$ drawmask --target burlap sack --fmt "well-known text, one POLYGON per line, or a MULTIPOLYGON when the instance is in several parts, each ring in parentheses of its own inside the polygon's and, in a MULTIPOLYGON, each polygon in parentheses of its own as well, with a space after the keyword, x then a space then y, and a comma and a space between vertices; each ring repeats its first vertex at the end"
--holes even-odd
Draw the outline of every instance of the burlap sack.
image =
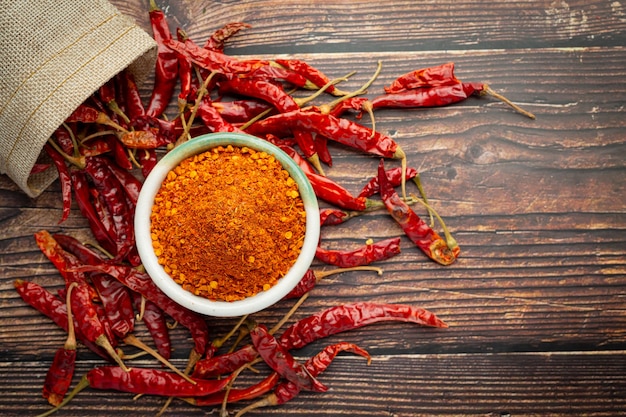
POLYGON ((106 0, 0 0, 0 174, 6 173, 28 196, 37 197, 56 177, 56 169, 50 169, 41 174, 29 175, 41 152, 43 145, 57 127, 90 95, 121 70, 128 67, 140 83, 154 68, 156 45, 151 36, 136 25, 133 19, 123 15, 106 0))

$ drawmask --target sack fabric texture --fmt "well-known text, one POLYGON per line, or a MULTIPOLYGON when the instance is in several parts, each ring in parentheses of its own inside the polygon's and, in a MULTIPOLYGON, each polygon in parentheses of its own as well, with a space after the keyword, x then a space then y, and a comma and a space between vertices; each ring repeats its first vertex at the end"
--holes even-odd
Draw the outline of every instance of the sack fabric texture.
POLYGON ((122 14, 106 0, 0 0, 0 174, 7 174, 29 197, 37 197, 58 177, 54 167, 38 174, 30 175, 42 152, 43 146, 53 133, 74 110, 104 83, 126 68, 133 74, 137 82, 141 83, 153 71, 156 57, 156 44, 151 35, 146 32, 131 18, 122 14))

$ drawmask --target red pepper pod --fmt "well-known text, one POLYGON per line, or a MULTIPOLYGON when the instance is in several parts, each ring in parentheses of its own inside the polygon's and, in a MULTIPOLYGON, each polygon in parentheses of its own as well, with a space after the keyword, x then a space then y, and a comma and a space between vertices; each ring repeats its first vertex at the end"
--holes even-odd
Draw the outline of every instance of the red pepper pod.
POLYGON ((209 333, 206 321, 199 315, 181 306, 175 302, 159 289, 148 275, 139 271, 132 267, 122 264, 113 264, 108 262, 95 265, 87 265, 77 268, 77 270, 88 272, 98 271, 106 273, 115 278, 133 291, 139 293, 159 306, 163 311, 189 330, 194 341, 195 349, 197 355, 202 356, 206 350, 209 342, 209 333))
POLYGON ((459 84, 460 82, 454 74, 454 62, 449 62, 439 65, 415 70, 402 75, 397 78, 388 86, 384 87, 385 92, 390 94, 412 89, 434 87, 448 85, 459 84))
POLYGON ((445 240, 411 209, 411 207, 398 195, 395 190, 388 181, 384 168, 384 163, 382 159, 379 165, 379 174, 378 178, 381 197, 388 211, 392 217, 400 226, 406 235, 415 244, 431 259, 442 265, 450 265, 455 261, 460 250, 457 246, 454 250, 449 248, 445 240))
POLYGON ((91 370, 85 375, 90 387, 95 389, 112 390, 137 394, 182 397, 197 397, 206 396, 214 393, 223 390, 230 381, 230 377, 217 380, 195 380, 195 384, 174 373, 158 369, 138 368, 131 368, 128 372, 117 366, 102 366, 91 370))
POLYGON ((58 349, 51 365, 45 379, 42 392, 44 399, 45 397, 52 406, 57 406, 61 403, 71 384, 74 373, 77 353, 76 349, 68 349, 64 347, 58 349))
POLYGON ((215 376, 228 374, 236 370, 245 364, 255 359, 258 355, 254 345, 248 344, 233 352, 228 353, 199 360, 196 364, 192 376, 196 378, 205 378, 215 376))
POLYGON ((356 302, 358 303, 345 304, 329 308, 299 321, 288 327, 278 339, 281 346, 288 350, 301 348, 314 341, 332 335, 362 327, 374 323, 390 321, 407 322, 425 326, 446 328, 447 324, 430 311, 421 308, 403 304, 386 304, 370 302, 356 302))
MULTIPOLYGON (((370 197, 374 195, 379 193, 379 189, 378 174, 370 179, 366 185, 364 186, 359 194, 359 197, 370 197)), ((389 183, 394 187, 400 186, 402 181, 402 167, 395 167, 386 171, 386 176, 389 183)), ((406 173, 406 180, 410 180, 416 177, 419 174, 415 168, 407 167, 405 171, 406 173)))
POLYGON ((268 331, 264 325, 258 324, 250 327, 250 336, 254 345, 260 357, 266 362, 269 367, 294 384, 300 389, 319 392, 326 392, 328 388, 311 375, 304 366, 296 360, 288 351, 281 346, 278 342, 268 331))
POLYGON ((207 128, 208 128, 213 132, 238 132, 243 133, 240 129, 224 119, 216 107, 212 105, 209 101, 203 100, 198 107, 197 114, 207 128))
MULTIPOLYGON (((275 59, 275 62, 282 66, 291 70, 301 75, 313 84, 315 87, 320 88, 327 84, 331 81, 329 77, 322 72, 305 61, 296 59, 275 59)), ((341 95, 345 94, 337 89, 334 85, 330 85, 325 91, 334 95, 341 95)))
POLYGON ((172 346, 166 319, 164 312, 153 302, 144 298, 143 296, 131 290, 131 296, 135 310, 139 312, 138 315, 141 319, 148 330, 160 355, 168 361, 171 356, 172 346))
POLYGON ((69 170, 63 157, 51 145, 47 144, 44 147, 46 152, 51 158, 57 170, 61 186, 62 194, 63 207, 61 219, 59 220, 59 224, 65 221, 69 216, 71 210, 72 196, 72 182, 69 170))
MULTIPOLYGON (((277 385, 280 379, 280 374, 273 372, 262 380, 255 384, 244 388, 231 388, 228 392, 227 402, 230 403, 254 399, 268 392, 277 385)), ((225 398, 226 392, 218 392, 207 396, 186 398, 182 398, 183 400, 196 406, 208 406, 219 405, 223 403, 225 398)))
POLYGON ((364 266, 376 262, 388 259, 400 253, 400 238, 396 237, 382 240, 378 242, 367 244, 356 249, 343 251, 326 249, 319 247, 316 249, 315 258, 328 264, 344 268, 349 268, 357 266, 364 266))
POLYGON ((459 83, 448 85, 442 85, 434 87, 402 91, 396 93, 380 95, 371 100, 371 104, 374 109, 387 108, 410 108, 439 107, 457 103, 466 99, 475 92, 475 86, 471 84, 464 84, 459 83))
POLYGON ((296 286, 283 298, 286 299, 299 298, 306 293, 310 291, 316 286, 317 282, 317 278, 313 270, 308 269, 296 286))
MULTIPOLYGON (((310 374, 316 377, 327 369, 335 358, 340 352, 347 351, 362 356, 367 359, 369 364, 371 358, 368 352, 354 344, 346 342, 342 342, 335 344, 326 346, 323 350, 306 361, 304 365, 310 374)), ((289 381, 278 384, 274 392, 276 399, 276 405, 283 404, 289 401, 299 394, 300 390, 296 385, 289 381)))
POLYGON ((246 132, 255 135, 264 135, 268 133, 280 135, 287 134, 293 130, 303 130, 313 132, 336 142, 363 152, 388 158, 400 159, 405 157, 404 152, 392 138, 377 131, 373 131, 368 127, 344 118, 339 118, 334 116, 313 111, 305 111, 297 110, 268 117, 253 124, 247 128, 246 132))

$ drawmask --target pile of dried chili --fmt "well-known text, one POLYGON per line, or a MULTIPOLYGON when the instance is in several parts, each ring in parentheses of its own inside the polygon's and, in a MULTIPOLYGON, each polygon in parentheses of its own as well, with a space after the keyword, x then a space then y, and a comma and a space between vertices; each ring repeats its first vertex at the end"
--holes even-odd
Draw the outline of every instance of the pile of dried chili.
POLYGON ((156 196, 151 217, 151 232, 155 253, 166 272, 185 289, 199 296, 213 300, 228 301, 239 300, 269 289, 290 269, 299 255, 304 239, 306 215, 296 182, 273 155, 245 147, 229 147, 220 146, 186 159, 168 174, 156 196))
MULTIPOLYGON (((334 270, 309 270, 297 287, 280 302, 297 299, 291 310, 302 304, 324 276, 351 271, 383 269, 365 264, 386 262, 406 247, 444 266, 455 262, 461 250, 434 208, 428 202, 417 170, 407 165, 407 154, 396 140, 375 128, 374 111, 389 108, 426 108, 450 105, 482 95, 500 99, 527 117, 535 118, 482 83, 461 81, 455 76, 453 62, 415 70, 399 76, 371 100, 364 96, 378 76, 381 64, 371 79, 357 90, 347 92, 335 86, 348 76, 334 79, 299 59, 243 59, 228 55, 224 47, 231 36, 251 26, 238 22, 229 23, 198 44, 179 28, 174 37, 165 13, 151 0, 148 14, 158 50, 153 91, 143 98, 130 73, 123 71, 100 88, 69 116, 53 135, 44 149, 54 164, 35 166, 37 172, 53 166, 59 173, 63 202, 60 224, 70 216, 73 202, 86 221, 99 248, 89 246, 64 233, 36 232, 35 243, 61 273, 57 292, 20 279, 13 284, 22 299, 70 334, 53 361, 41 394, 55 407, 41 414, 50 415, 86 387, 152 395, 176 396, 195 406, 222 405, 222 416, 228 403, 258 400, 240 408, 238 416, 259 407, 284 404, 303 390, 322 392, 327 388, 318 377, 343 350, 371 359, 364 349, 350 343, 332 341, 302 363, 295 359, 291 351, 334 335, 386 320, 442 329, 448 325, 432 312, 413 305, 356 301, 334 306, 297 320, 281 334, 276 334, 289 315, 270 330, 256 318, 247 320, 249 344, 221 352, 231 334, 212 340, 206 318, 180 306, 159 289, 143 269, 135 245, 133 214, 142 182, 157 162, 157 156, 196 136, 210 132, 246 132, 281 147, 306 173, 322 206, 319 213, 322 226, 345 225, 348 220, 372 210, 384 211, 394 236, 360 236, 367 244, 354 248, 338 248, 321 240, 316 252, 317 261, 342 267, 334 270), (321 167, 334 167, 328 142, 381 160, 377 172, 370 172, 360 194, 353 194, 321 167), (168 321, 175 321, 188 330, 192 341, 187 367, 183 373, 168 362, 172 352, 168 321), (69 393, 77 350, 89 349, 109 365, 92 368, 69 393), (259 382, 248 387, 231 388, 231 382, 244 370, 262 359, 271 371, 259 382), (159 361, 154 368, 129 367, 120 346, 140 347, 159 361), (156 350, 147 347, 135 334, 135 323, 143 321, 156 350), (410 207, 419 202, 431 217, 429 224, 410 207), (406 180, 413 180, 420 198, 406 195, 406 180), (360 122, 361 112, 370 113, 371 128, 360 122), (442 227, 443 237, 435 230, 434 217, 442 227), (307 90, 308 98, 296 98, 297 91, 307 90), (331 96, 329 102, 304 104, 331 96)), ((189 291, 214 300, 237 300, 268 289, 289 269, 301 251, 305 224, 304 208, 295 182, 272 156, 246 148, 216 148, 186 161, 170 173, 156 199, 152 217, 154 251, 167 272, 189 291)))

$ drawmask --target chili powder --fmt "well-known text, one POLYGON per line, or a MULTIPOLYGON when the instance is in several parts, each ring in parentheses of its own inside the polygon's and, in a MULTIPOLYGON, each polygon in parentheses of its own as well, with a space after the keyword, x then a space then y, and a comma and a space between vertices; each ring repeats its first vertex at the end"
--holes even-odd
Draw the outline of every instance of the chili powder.
POLYGON ((273 155, 245 147, 219 146, 184 160, 168 174, 156 196, 151 215, 151 234, 154 250, 159 262, 170 276, 187 291, 212 300, 229 301, 239 300, 269 289, 286 274, 297 258, 303 245, 306 219, 304 206, 296 183, 273 155))

